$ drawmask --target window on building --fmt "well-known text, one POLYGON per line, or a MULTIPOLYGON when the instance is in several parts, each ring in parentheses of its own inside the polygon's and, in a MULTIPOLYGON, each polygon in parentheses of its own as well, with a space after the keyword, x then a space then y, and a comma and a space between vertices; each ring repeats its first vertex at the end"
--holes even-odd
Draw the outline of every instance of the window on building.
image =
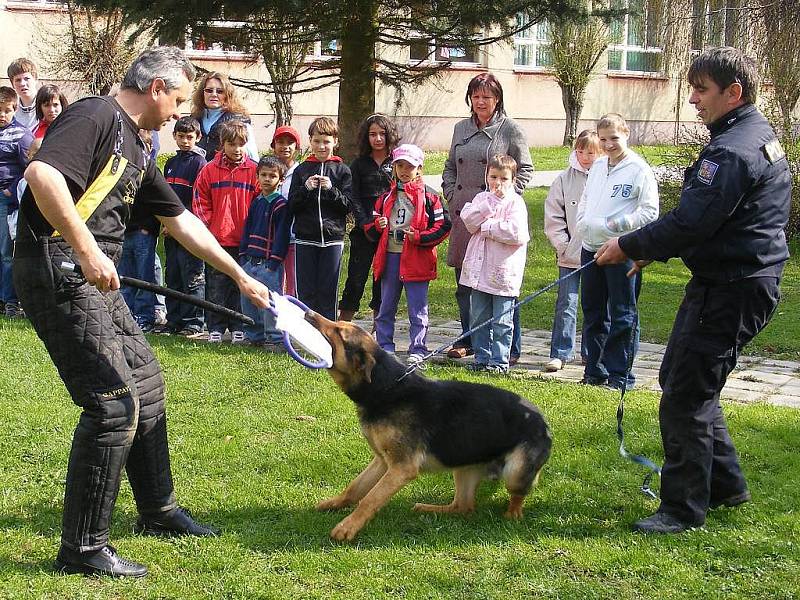
POLYGON ((624 16, 611 21, 610 26, 612 42, 608 51, 608 70, 615 71, 653 73, 660 71, 662 49, 659 45, 658 36, 658 20, 654 2, 650 0, 612 0, 611 7, 628 11, 624 16))
POLYGON ((525 16, 519 12, 516 17, 516 26, 519 31, 514 36, 514 67, 543 68, 552 67, 552 55, 550 50, 549 27, 546 22, 535 23, 521 29, 525 23, 525 16))
POLYGON ((748 17, 746 7, 742 5, 742 0, 693 0, 692 49, 699 51, 707 47, 726 46, 742 47, 746 44, 745 25, 748 17))
POLYGON ((476 48, 469 49, 458 47, 450 47, 439 44, 435 39, 411 35, 412 39, 409 45, 410 53, 410 59, 413 61, 439 61, 444 62, 449 61, 455 63, 478 63, 478 53, 476 48))

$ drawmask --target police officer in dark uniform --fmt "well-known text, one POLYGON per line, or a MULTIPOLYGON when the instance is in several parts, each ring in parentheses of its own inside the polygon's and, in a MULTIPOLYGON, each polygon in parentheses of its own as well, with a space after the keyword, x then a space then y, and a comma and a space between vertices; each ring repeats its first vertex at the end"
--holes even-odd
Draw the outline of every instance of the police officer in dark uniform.
POLYGON ((43 341, 72 398, 83 409, 74 436, 67 470, 61 545, 55 567, 63 572, 138 577, 146 575, 147 567, 119 556, 108 542, 111 516, 125 468, 140 515, 135 530, 150 535, 217 535, 217 529, 196 522, 176 501, 170 467, 162 373, 151 349, 124 302, 115 265, 121 254, 125 226, 131 216, 156 215, 183 246, 233 278, 256 306, 267 307, 268 289, 245 274, 194 215, 185 209, 147 154, 138 129, 158 129, 173 117, 190 93, 195 70, 178 48, 158 47, 142 53, 132 64, 116 97, 89 97, 72 104, 51 127, 38 155, 25 172, 29 187, 21 203, 15 259, 15 281, 21 301, 37 333, 43 341), (63 273, 63 262, 80 264, 83 275, 63 273))
POLYGON ((769 321, 780 299, 779 285, 788 251, 784 230, 788 220, 792 184, 788 162, 771 126, 754 105, 759 84, 755 63, 735 48, 726 47, 707 50, 694 60, 687 75, 692 89, 691 99, 712 137, 694 164, 686 170, 680 202, 676 209, 637 231, 608 241, 596 254, 598 264, 615 264, 629 258, 639 261, 633 272, 655 259, 663 261, 679 256, 692 273, 668 343, 659 376, 662 393, 659 416, 665 460, 662 472, 661 504, 657 512, 633 525, 640 532, 675 533, 704 524, 708 508, 739 505, 751 499, 719 402, 719 395, 743 348, 769 321))

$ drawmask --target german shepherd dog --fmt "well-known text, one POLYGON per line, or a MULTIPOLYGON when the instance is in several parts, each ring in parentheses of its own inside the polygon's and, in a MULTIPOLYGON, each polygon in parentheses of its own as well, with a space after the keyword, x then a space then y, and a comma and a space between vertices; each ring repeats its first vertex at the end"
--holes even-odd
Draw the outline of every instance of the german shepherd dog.
POLYGON ((456 495, 448 505, 415 504, 414 511, 468 513, 474 510, 477 487, 483 478, 502 478, 510 495, 506 518, 521 518, 524 499, 538 479, 540 471, 550 456, 552 441, 547 424, 538 408, 515 393, 491 386, 464 382, 431 380, 414 371, 405 376, 406 368, 392 355, 381 349, 371 335, 356 325, 348 322, 333 322, 310 310, 305 316, 327 339, 333 350, 333 366, 328 370, 334 380, 356 405, 362 432, 373 451, 373 460, 340 494, 318 503, 317 510, 331 510, 357 505, 356 509, 335 526, 329 535, 336 540, 352 540, 399 489, 416 478, 420 471, 453 470, 456 495))

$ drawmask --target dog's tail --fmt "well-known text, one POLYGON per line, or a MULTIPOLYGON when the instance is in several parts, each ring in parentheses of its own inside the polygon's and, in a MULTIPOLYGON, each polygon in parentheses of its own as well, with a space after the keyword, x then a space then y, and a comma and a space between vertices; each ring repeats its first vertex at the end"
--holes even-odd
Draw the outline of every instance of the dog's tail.
POLYGON ((541 470, 550 457, 552 445, 552 437, 549 429, 545 426, 543 434, 531 439, 522 442, 506 455, 502 471, 502 478, 505 482, 507 488, 512 495, 526 496, 537 482, 541 470))

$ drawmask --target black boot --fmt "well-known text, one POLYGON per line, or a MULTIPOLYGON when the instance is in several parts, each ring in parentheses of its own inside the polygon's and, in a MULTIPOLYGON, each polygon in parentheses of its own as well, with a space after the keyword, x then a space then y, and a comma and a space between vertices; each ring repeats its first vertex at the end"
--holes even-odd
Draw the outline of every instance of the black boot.
POLYGON ((673 516, 668 513, 659 510, 651 516, 635 522, 633 526, 634 531, 645 533, 670 534, 679 533, 701 525, 696 525, 684 522, 673 516))
POLYGON ((141 578, 148 574, 147 566, 120 557, 112 546, 107 545, 98 550, 83 553, 72 550, 62 545, 54 565, 57 571, 68 574, 103 575, 114 577, 126 577, 141 578))
POLYGON ((214 537, 219 535, 219 529, 196 522, 187 509, 179 506, 165 513, 147 516, 143 515, 138 518, 134 531, 140 534, 167 537, 189 535, 203 537, 214 537))

